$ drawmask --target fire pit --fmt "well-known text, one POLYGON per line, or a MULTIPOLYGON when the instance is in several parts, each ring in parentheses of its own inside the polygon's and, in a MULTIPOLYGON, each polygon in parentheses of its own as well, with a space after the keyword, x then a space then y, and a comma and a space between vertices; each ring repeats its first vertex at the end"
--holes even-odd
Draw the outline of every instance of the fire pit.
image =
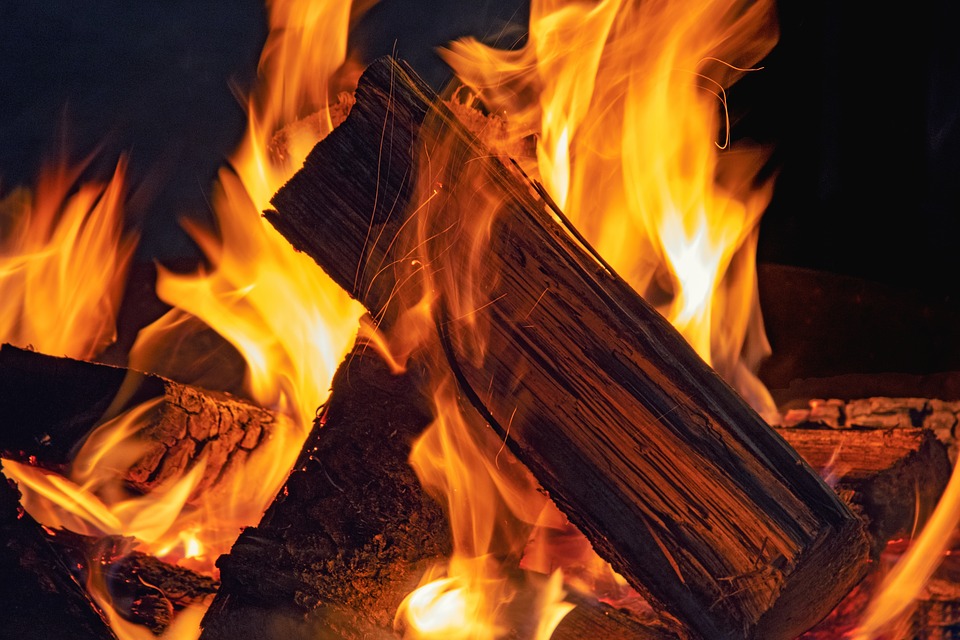
POLYGON ((520 49, 501 50, 464 38, 442 52, 459 79, 440 96, 401 58, 347 59, 347 35, 365 8, 308 2, 271 5, 261 87, 250 97, 248 133, 217 179, 211 204, 217 228, 183 223, 206 257, 203 268, 128 270, 137 235, 124 229, 126 160, 106 184, 80 184, 81 171, 63 164, 1 202, 0 291, 9 304, 0 317, 0 448, 6 477, 3 518, 11 607, 3 626, 24 637, 218 638, 815 638, 942 637, 954 626, 952 476, 960 402, 949 373, 925 385, 901 376, 885 393, 879 377, 844 387, 767 387, 808 377, 794 350, 772 360, 761 309, 770 304, 783 319, 783 297, 802 272, 756 272, 758 222, 774 191, 766 150, 732 135, 726 93, 770 52, 778 37, 776 8, 769 2, 715 2, 686 6, 606 0, 594 4, 532 5, 528 39, 520 49))

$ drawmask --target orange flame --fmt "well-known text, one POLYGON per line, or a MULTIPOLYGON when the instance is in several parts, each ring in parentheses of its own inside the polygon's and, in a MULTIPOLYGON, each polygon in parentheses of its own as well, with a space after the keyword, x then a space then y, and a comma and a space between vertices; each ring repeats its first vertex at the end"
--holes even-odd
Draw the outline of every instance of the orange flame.
MULTIPOLYGON (((717 116, 725 106, 724 90, 772 48, 777 36, 773 3, 766 1, 653 2, 533 0, 528 41, 521 50, 499 51, 469 39, 451 44, 441 55, 492 112, 504 116, 515 137, 509 143, 535 135, 536 157, 525 161, 524 170, 540 179, 577 228, 634 287, 672 321, 698 352, 772 422, 779 418, 774 403, 753 372, 768 349, 760 314, 754 266, 758 220, 770 197, 771 184, 752 186, 765 158, 762 153, 742 149, 734 154, 725 139, 729 125, 717 116)), ((551 557, 563 545, 541 546, 537 526, 558 529, 565 525, 559 511, 515 497, 535 488, 503 480, 496 463, 503 450, 462 434, 478 432, 461 413, 449 379, 436 380, 438 418, 410 457, 424 485, 446 494, 456 553, 441 576, 419 588, 405 604, 406 621, 418 637, 449 633, 449 622, 469 610, 474 617, 469 637, 497 637, 497 611, 510 596, 501 567, 488 560, 517 553, 517 541, 533 537, 528 565, 551 570, 555 567, 592 567, 597 573, 587 581, 607 580, 624 596, 624 582, 584 544, 578 552, 582 560, 551 557), (493 536, 490 523, 504 523, 504 512, 514 518, 493 536)), ((422 227, 414 256, 425 273, 427 297, 441 295, 452 318, 469 323, 485 291, 477 261, 498 207, 479 185, 471 185, 471 210, 457 218, 461 263, 433 263, 429 245, 437 242, 425 221, 430 213, 417 210, 422 227)), ((420 206, 428 210, 443 181, 421 167, 420 206)), ((474 326, 459 349, 476 357, 483 356, 485 327, 474 326)), ((429 163, 442 166, 445 160, 432 145, 429 163)))
POLYGON ((574 224, 614 268, 675 325, 700 354, 770 421, 777 420, 776 406, 753 372, 769 351, 759 310, 754 263, 758 221, 769 199, 771 183, 755 189, 752 184, 765 158, 759 151, 728 148, 729 123, 719 119, 726 88, 771 49, 777 37, 773 3, 766 1, 648 2, 535 0, 531 6, 529 40, 521 50, 499 51, 469 38, 452 44, 442 54, 468 86, 474 87, 491 110, 505 115, 516 136, 537 136, 536 164, 527 171, 538 176, 574 224))
POLYGON ((228 551, 240 526, 257 522, 286 478, 307 435, 317 409, 325 400, 335 371, 356 336, 362 309, 307 256, 297 252, 260 215, 274 193, 299 168, 307 152, 333 128, 326 80, 345 64, 351 3, 293 0, 269 3, 271 30, 259 64, 265 82, 249 102, 249 130, 229 165, 220 171, 212 200, 219 234, 185 223, 214 268, 208 273, 180 274, 160 268, 156 293, 174 309, 142 332, 132 350, 131 363, 141 370, 156 370, 154 363, 167 357, 165 350, 187 317, 197 318, 232 344, 247 362, 245 390, 260 405, 275 410, 281 420, 270 440, 262 443, 246 462, 243 473, 231 473, 228 484, 202 500, 198 530, 181 537, 181 553, 200 544, 211 560, 228 551), (270 153, 276 132, 305 113, 319 110, 316 127, 290 127, 282 153, 270 153))
MULTIPOLYGON (((129 359, 132 369, 161 372, 168 353, 199 320, 228 340, 247 360, 246 390, 257 403, 276 411, 279 421, 273 434, 247 458, 244 469, 195 502, 186 503, 203 474, 204 460, 199 460, 181 476, 145 496, 128 496, 118 479, 140 452, 130 444, 152 407, 146 405, 100 426, 74 462, 71 479, 8 462, 8 468, 25 489, 25 500, 41 522, 85 532, 135 536, 152 553, 194 560, 193 567, 212 571, 214 558, 228 550, 241 526, 256 523, 288 474, 318 408, 324 401, 335 369, 354 340, 362 310, 306 256, 297 253, 260 215, 275 191, 294 173, 311 147, 331 130, 335 120, 327 108, 338 82, 348 87, 351 65, 345 65, 347 36, 351 17, 351 2, 268 1, 271 30, 259 64, 265 82, 250 100, 247 136, 219 177, 213 201, 219 234, 187 225, 213 267, 211 272, 183 275, 160 269, 157 292, 174 310, 141 333, 129 359), (291 126, 280 152, 273 148, 277 131, 320 109, 314 127, 291 126)), ((87 271, 102 266, 113 274, 130 254, 126 246, 93 246, 91 240, 75 232, 62 249, 74 251, 69 261, 37 271, 47 279, 38 287, 39 276, 21 277, 23 255, 48 255, 33 235, 45 236, 55 210, 44 209, 25 226, 28 238, 15 246, 15 262, 0 262, 0 292, 5 292, 10 275, 20 297, 42 296, 46 309, 37 318, 54 318, 56 323, 30 334, 24 331, 18 318, 9 322, 16 340, 52 352, 85 357, 93 355, 113 329, 113 314, 89 346, 42 342, 39 338, 64 340, 75 335, 64 318, 50 314, 50 295, 74 295, 63 303, 64 311, 111 308, 118 297, 101 289, 80 300, 77 286, 54 288, 48 280, 64 272, 77 274, 79 283, 94 279, 87 271)), ((84 230, 110 227, 123 171, 119 167, 115 186, 102 193, 83 190, 70 205, 80 210, 96 208, 84 230)), ((123 638, 138 638, 142 633, 113 617, 123 638)), ((43 192, 43 197, 56 195, 58 187, 43 192)), ((205 376, 204 383, 212 387, 217 379, 205 376)), ((176 637, 196 637, 191 630, 176 637)), ((0 331, 7 321, 0 317, 0 331)))
POLYGON ((860 624, 853 634, 853 640, 872 640, 888 637, 891 631, 904 622, 912 606, 931 577, 944 558, 960 523, 960 467, 955 466, 944 493, 920 534, 912 540, 906 552, 897 562, 883 581, 878 592, 874 594, 860 624))
POLYGON ((0 312, 0 340, 51 354, 90 359, 115 340, 115 320, 125 281, 126 271, 136 243, 136 237, 123 231, 123 192, 126 163, 121 159, 109 184, 77 184, 82 168, 69 168, 63 163, 43 169, 33 193, 25 189, 15 190, 0 202, 0 297, 4 302, 0 312))

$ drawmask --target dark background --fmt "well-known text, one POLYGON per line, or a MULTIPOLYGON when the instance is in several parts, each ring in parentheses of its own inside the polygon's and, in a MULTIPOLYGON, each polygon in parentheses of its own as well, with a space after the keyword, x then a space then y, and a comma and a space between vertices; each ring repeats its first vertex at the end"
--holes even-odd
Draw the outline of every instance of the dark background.
MULTIPOLYGON (((760 267, 796 267, 848 279, 839 288, 819 279, 820 286, 854 298, 879 289, 894 305, 901 293, 917 303, 894 322, 870 311, 865 321, 888 329, 878 337, 887 346, 943 329, 943 309, 953 313, 960 298, 957 246, 960 233, 960 49, 955 32, 960 10, 946 0, 883 9, 874 3, 830 2, 780 2, 781 38, 760 72, 749 74, 728 93, 734 137, 755 139, 774 147, 768 171, 778 174, 774 198, 761 222, 760 267)), ((42 162, 64 149, 74 159, 95 153, 88 174, 108 177, 121 153, 129 154, 133 192, 129 220, 143 231, 138 257, 144 261, 195 257, 195 249, 176 221, 182 214, 209 220, 206 197, 215 173, 244 132, 245 115, 231 87, 248 88, 256 78, 256 62, 267 31, 265 8, 256 0, 0 0, 0 191, 32 182, 42 162)), ((366 58, 396 51, 438 89, 449 75, 432 48, 470 33, 505 46, 523 38, 528 6, 519 0, 382 0, 362 21, 351 45, 366 58)), ((924 359, 873 362, 870 368, 920 371, 952 368, 960 353, 944 354, 956 346, 952 338, 924 345, 924 359)), ((810 283, 790 280, 796 291, 777 282, 776 292, 803 296, 810 283)), ((837 324, 843 320, 844 299, 830 300, 837 324)), ((796 313, 773 299, 773 316, 796 313)), ((778 327, 780 343, 797 332, 778 327)), ((829 306, 814 296, 804 304, 829 306)))

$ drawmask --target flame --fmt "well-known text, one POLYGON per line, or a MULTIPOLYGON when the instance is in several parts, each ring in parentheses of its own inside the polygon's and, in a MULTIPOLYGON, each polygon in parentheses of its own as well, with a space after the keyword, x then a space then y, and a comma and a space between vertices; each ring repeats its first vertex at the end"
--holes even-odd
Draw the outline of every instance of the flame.
MULTIPOLYGON (((468 38, 451 44, 440 54, 492 112, 503 115, 513 136, 508 145, 533 135, 536 141, 536 158, 520 159, 525 171, 541 180, 558 205, 608 262, 666 316, 703 357, 772 423, 779 417, 771 397, 753 373, 761 358, 769 353, 760 314, 754 265, 758 222, 770 196, 772 184, 754 184, 766 157, 758 150, 730 147, 724 90, 773 48, 777 33, 772 1, 647 2, 533 0, 528 41, 521 49, 500 51, 468 38)), ((513 594, 505 571, 529 539, 525 567, 579 569, 584 575, 563 577, 584 581, 592 589, 605 580, 618 597, 631 597, 623 581, 584 544, 573 559, 554 555, 578 545, 544 544, 545 532, 569 526, 552 504, 530 500, 524 491, 536 492, 535 484, 507 480, 496 462, 510 457, 502 445, 491 446, 461 410, 450 378, 435 377, 436 421, 414 449, 410 459, 425 487, 446 499, 456 550, 446 569, 428 579, 406 602, 401 614, 414 638, 450 636, 455 625, 471 638, 492 638, 502 634, 498 615, 513 594), (467 613, 473 626, 462 626, 467 613)), ((472 328, 457 335, 459 352, 482 359, 486 328, 473 320, 490 284, 481 277, 480 263, 498 206, 479 183, 457 187, 471 194, 470 212, 444 212, 448 225, 436 224, 432 201, 443 189, 444 143, 424 143, 431 155, 421 170, 417 216, 420 230, 410 254, 414 268, 423 272, 425 301, 445 304, 446 317, 472 328), (455 227, 457 239, 449 241, 445 230, 455 227)), ((545 631, 555 626, 545 609, 540 620, 545 631)))
POLYGON ((115 340, 115 320, 129 262, 136 244, 136 235, 123 232, 123 203, 126 162, 121 158, 111 180, 105 184, 92 183, 77 184, 83 167, 69 168, 64 161, 47 167, 41 172, 33 193, 25 189, 15 190, 0 202, 0 297, 4 302, 0 312, 0 340, 52 354, 91 359, 115 340))
POLYGON ((899 559, 871 599, 863 618, 852 636, 853 640, 874 640, 878 638, 888 637, 889 632, 904 622, 904 616, 910 613, 910 608, 944 558, 960 523, 960 467, 954 466, 950 479, 936 507, 919 535, 914 537, 904 555, 899 559))
MULTIPOLYGON (((298 169, 309 150, 334 127, 336 106, 328 108, 339 90, 349 88, 356 66, 347 62, 346 47, 350 24, 370 2, 356 9, 350 2, 280 0, 267 3, 271 29, 259 63, 263 82, 249 100, 249 126, 242 143, 219 174, 212 203, 218 227, 216 232, 185 223, 212 266, 209 271, 181 275, 160 267, 156 292, 173 310, 140 333, 128 360, 132 369, 162 373, 171 351, 202 323, 223 337, 243 355, 247 364, 245 390, 253 400, 277 413, 276 430, 245 460, 244 469, 193 501, 192 497, 205 469, 202 457, 179 477, 143 496, 131 496, 119 478, 141 452, 135 438, 154 407, 146 405, 102 424, 74 460, 70 478, 7 462, 9 473, 24 487, 25 507, 43 523, 89 533, 134 536, 143 549, 212 573, 215 557, 228 551, 241 527, 258 522, 291 468, 318 408, 325 400, 334 372, 355 338, 362 308, 303 255, 297 253, 260 215, 275 191, 298 169), (277 149, 276 135, 284 129, 282 149, 277 149), (315 113, 306 127, 301 119, 315 113)), ((66 193, 66 183, 43 184, 35 215, 21 224, 25 232, 3 246, 0 286, 6 300, 24 299, 24 316, 52 321, 28 333, 21 317, 0 316, 0 333, 48 352, 89 358, 111 337, 118 294, 104 285, 115 283, 131 251, 115 231, 123 165, 108 188, 84 187, 68 204, 69 212, 54 235, 52 224, 60 215, 54 199, 66 193), (92 321, 56 313, 62 307, 63 313, 96 315, 101 327, 97 332, 74 330, 72 324, 92 321), (43 313, 27 313, 42 299, 43 313), (50 296, 63 296, 63 304, 51 305, 50 296), (43 241, 53 234, 56 248, 43 241), (93 230, 103 233, 104 239, 92 237, 93 230), (65 284, 54 289, 58 276, 65 284)), ((123 638, 138 638, 143 634, 111 613, 114 628, 123 638)), ((113 610, 94 579, 90 591, 101 594, 105 611, 113 610)), ((8 198, 3 210, 21 205, 25 198, 8 198)), ((204 371, 204 384, 213 388, 219 380, 204 371)), ((180 631, 176 637, 197 637, 192 631, 180 631)))
POLYGON ((504 114, 516 137, 536 136, 536 163, 525 169, 537 176, 573 223, 622 276, 673 323, 700 354, 770 421, 778 419, 775 404, 753 372, 769 351, 760 314, 754 265, 758 221, 770 198, 772 184, 753 185, 766 157, 758 150, 729 147, 729 122, 721 120, 726 88, 771 50, 777 36, 773 2, 734 0, 712 0, 708 2, 652 2, 535 0, 531 5, 529 40, 520 50, 499 51, 468 38, 451 44, 441 54, 465 83, 474 88, 490 110, 504 114))
POLYGON ((156 399, 143 404, 98 427, 86 441, 75 459, 70 477, 12 461, 4 461, 5 472, 21 486, 23 507, 46 526, 65 529, 92 536, 116 535, 131 536, 142 542, 144 550, 156 553, 170 546, 179 537, 175 524, 184 511, 187 500, 202 477, 204 465, 201 461, 182 476, 146 495, 132 495, 124 485, 122 473, 144 453, 134 438, 159 403, 156 399))
POLYGON ((325 401, 333 375, 356 336, 363 309, 306 256, 295 251, 260 215, 274 193, 301 165, 308 151, 334 127, 327 81, 346 63, 346 42, 351 16, 351 3, 295 0, 268 3, 271 29, 259 63, 264 84, 249 98, 249 123, 245 138, 229 162, 219 173, 212 200, 218 233, 184 222, 212 266, 211 270, 184 275, 159 268, 157 295, 174 308, 164 317, 140 332, 130 359, 141 370, 157 370, 171 342, 183 335, 177 329, 189 330, 188 318, 196 318, 231 343, 246 361, 245 390, 255 402, 276 412, 280 421, 269 440, 261 444, 245 463, 243 472, 230 474, 229 483, 203 498, 190 533, 179 531, 181 553, 202 547, 210 561, 229 550, 240 527, 257 522, 286 478, 307 435, 317 409, 325 401), (281 153, 271 150, 276 133, 307 113, 319 112, 315 127, 291 126, 281 153))
POLYGON ((334 373, 356 336, 362 309, 306 256, 295 251, 260 215, 274 193, 301 165, 308 151, 334 127, 333 77, 345 68, 347 36, 351 18, 351 3, 293 0, 268 3, 271 28, 259 63, 263 83, 248 101, 249 122, 245 137, 228 164, 219 173, 211 204, 218 223, 218 233, 184 222, 213 267, 209 271, 181 274, 160 268, 157 286, 158 296, 173 307, 170 313, 142 331, 132 350, 130 360, 143 370, 155 370, 171 344, 191 330, 191 319, 197 319, 231 343, 246 361, 245 391, 260 405, 275 410, 282 421, 270 440, 258 447, 246 462, 242 473, 231 474, 229 487, 221 487, 201 503, 199 511, 206 514, 191 531, 179 531, 181 553, 202 547, 211 560, 229 549, 240 526, 257 522, 285 479, 310 428, 316 409, 324 403, 334 373), (277 150, 275 136, 283 130, 283 149, 277 150), (302 117, 312 113, 311 126, 303 126, 302 117))

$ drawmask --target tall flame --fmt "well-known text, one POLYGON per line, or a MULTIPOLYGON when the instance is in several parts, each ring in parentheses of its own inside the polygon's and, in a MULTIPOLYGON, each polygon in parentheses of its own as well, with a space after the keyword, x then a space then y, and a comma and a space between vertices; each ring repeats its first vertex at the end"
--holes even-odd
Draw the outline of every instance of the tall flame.
MULTIPOLYGON (((778 415, 774 403, 753 372, 768 350, 759 309, 754 263, 758 220, 770 197, 771 184, 753 185, 765 159, 760 151, 729 149, 724 90, 771 49, 777 36, 773 2, 732 0, 666 2, 533 0, 528 41, 521 49, 501 51, 469 39, 453 43, 441 53, 464 83, 474 89, 489 110, 504 117, 515 141, 534 136, 537 152, 522 168, 539 178, 560 207, 607 261, 676 326, 698 352, 772 422, 778 415)), ((503 449, 462 435, 479 432, 460 411, 455 394, 442 392, 450 380, 441 376, 436 381, 438 419, 413 451, 412 461, 425 485, 446 496, 456 551, 448 566, 411 594, 402 613, 412 638, 449 636, 451 619, 472 618, 463 638, 493 638, 502 635, 498 613, 513 596, 505 572, 511 555, 522 553, 527 540, 549 539, 539 531, 567 526, 553 505, 520 498, 532 486, 506 479, 495 461, 510 457, 503 449), (511 531, 490 533, 492 523, 511 531), (491 566, 490 557, 501 557, 501 566, 491 566)), ((485 291, 475 255, 486 244, 491 217, 498 209, 479 184, 459 187, 472 194, 469 211, 456 218, 459 262, 439 257, 448 247, 430 251, 445 225, 423 226, 414 256, 424 272, 425 292, 442 298, 450 317, 469 322, 485 291)), ((552 556, 556 549, 535 546, 527 551, 535 559, 525 564, 546 571, 579 563, 596 566, 610 583, 623 586, 606 564, 593 562, 588 546, 577 561, 552 556)), ((421 167, 418 217, 423 221, 444 181, 421 167)), ((475 325, 460 347, 472 356, 483 357, 485 327, 475 325)), ((442 143, 430 147, 430 165, 441 166, 449 160, 436 150, 442 143)), ((540 614, 550 620, 549 607, 540 614)))
POLYGON ((83 167, 70 168, 63 162, 46 167, 41 173, 34 190, 16 189, 0 202, 0 300, 0 340, 52 354, 81 358, 92 358, 115 340, 115 320, 125 283, 126 271, 136 244, 136 236, 123 230, 123 196, 126 162, 121 160, 108 184, 93 183, 77 184, 83 167))
POLYGON ((231 343, 246 360, 246 390, 258 404, 276 410, 284 426, 250 456, 242 473, 232 474, 230 487, 222 487, 202 505, 207 516, 195 525, 196 534, 184 539, 183 551, 199 538, 210 559, 228 550, 240 526, 257 522, 292 467, 318 408, 325 401, 334 372, 355 338, 363 309, 306 256, 297 252, 260 216, 273 194, 300 167, 307 152, 334 127, 329 82, 346 61, 346 42, 351 16, 350 2, 293 0, 268 3, 271 28, 259 63, 263 83, 248 102, 249 124, 243 143, 219 174, 212 201, 218 233, 185 223, 212 265, 211 271, 184 275, 160 268, 157 294, 174 308, 168 315, 141 332, 130 356, 140 369, 155 370, 183 318, 197 318, 231 343), (297 126, 301 117, 313 113, 312 127, 297 126), (283 149, 276 149, 276 135, 284 129, 283 149), (211 536, 218 544, 210 548, 211 536))
POLYGON ((766 0, 713 0, 706 2, 653 2, 536 0, 531 5, 529 39, 521 50, 498 51, 469 38, 452 44, 442 54, 468 86, 474 87, 491 110, 504 114, 516 137, 536 136, 536 164, 527 168, 540 179, 569 218, 603 257, 680 330, 701 356, 742 393, 767 419, 776 420, 776 406, 753 372, 769 351, 760 314, 754 266, 758 221, 769 199, 772 184, 753 186, 765 156, 757 150, 729 148, 725 89, 770 50, 778 37, 773 3, 766 0))
MULTIPOLYGON (((350 1, 279 0, 268 3, 271 29, 259 64, 263 83, 249 100, 249 123, 245 138, 217 180, 213 202, 217 233, 186 223, 213 268, 189 276, 159 269, 157 294, 174 309, 141 333, 130 355, 131 369, 165 373, 164 359, 200 320, 230 342, 247 362, 246 390, 256 402, 277 412, 279 428, 248 457, 244 468, 194 503, 186 504, 204 471, 202 458, 180 477, 144 496, 131 497, 120 488, 117 476, 139 453, 129 445, 151 410, 147 405, 101 425, 74 462, 74 473, 70 479, 12 463, 7 467, 25 489, 25 498, 44 521, 89 533, 133 535, 155 554, 204 560, 193 566, 211 571, 214 558, 228 550, 241 526, 256 523, 291 469, 317 409, 325 399, 334 372, 355 337, 362 309, 307 257, 294 251, 260 216, 270 197, 298 169, 311 147, 333 128, 335 107, 328 110, 338 82, 350 83, 345 51, 352 10, 350 1), (275 139, 280 130, 317 111, 310 126, 291 126, 279 151, 275 139), (345 79, 334 80, 338 69, 345 79)), ((43 313, 24 314, 9 321, 0 316, 0 327, 17 341, 50 352, 83 357, 93 356, 113 329, 113 315, 104 314, 103 330, 79 345, 53 341, 88 335, 71 329, 67 318, 52 312, 112 311, 119 296, 102 288, 80 299, 77 293, 94 287, 92 269, 123 274, 112 261, 126 264, 128 245, 93 246, 88 230, 112 227, 119 214, 108 211, 118 200, 122 169, 106 191, 82 190, 70 203, 77 210, 94 210, 87 221, 74 222, 59 252, 63 260, 26 270, 24 256, 46 261, 51 253, 39 241, 50 235, 57 209, 38 207, 36 217, 24 223, 24 236, 0 265, 0 293, 10 291, 34 306, 40 296, 46 305, 43 313), (27 332, 22 317, 51 318, 52 324, 27 332), (77 276, 74 285, 52 287, 50 280, 65 274, 77 276), (73 296, 55 307, 48 300, 51 295, 73 296)), ((66 188, 53 183, 37 200, 43 204, 66 188)), ((140 637, 139 629, 115 628, 124 638, 140 637)), ((107 595, 93 583, 91 588, 110 610, 107 595)), ((178 631, 178 637, 196 637, 194 630, 178 631)), ((19 205, 20 200, 10 198, 4 207, 19 205)), ((211 387, 217 380, 208 376, 203 382, 211 387)))

